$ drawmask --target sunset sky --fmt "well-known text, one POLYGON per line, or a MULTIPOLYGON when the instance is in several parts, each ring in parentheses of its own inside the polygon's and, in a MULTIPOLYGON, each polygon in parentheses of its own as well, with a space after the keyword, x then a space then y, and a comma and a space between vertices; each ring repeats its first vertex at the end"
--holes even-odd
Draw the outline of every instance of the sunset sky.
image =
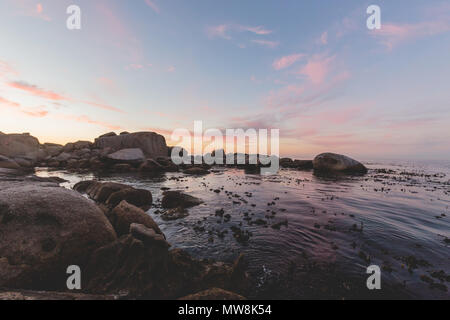
POLYGON ((174 128, 192 129, 194 120, 202 120, 206 128, 280 128, 280 154, 301 158, 328 151, 346 154, 363 159, 450 159, 450 2, 429 0, 357 1, 263 0, 259 1, 179 0, 38 0, 0 0, 0 36, 2 40, 0 51, 0 131, 6 133, 29 132, 43 142, 64 143, 77 140, 91 140, 108 131, 156 131, 168 138, 174 128), (371 3, 381 6, 382 30, 368 30, 366 9, 371 3), (74 3, 82 9, 81 30, 68 30, 66 8, 74 3))

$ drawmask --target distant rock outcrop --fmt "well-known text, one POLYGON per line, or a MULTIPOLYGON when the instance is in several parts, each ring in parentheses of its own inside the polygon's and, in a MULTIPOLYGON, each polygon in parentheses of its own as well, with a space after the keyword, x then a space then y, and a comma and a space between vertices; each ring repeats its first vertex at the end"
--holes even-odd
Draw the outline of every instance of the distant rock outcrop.
POLYGON ((94 148, 105 149, 109 148, 110 152, 115 152, 124 149, 138 148, 142 150, 145 156, 149 158, 166 157, 168 153, 168 148, 164 137, 163 136, 153 132, 138 132, 119 135, 112 135, 110 134, 101 136, 94 141, 94 148))
POLYGON ((313 166, 315 171, 322 172, 339 172, 351 174, 366 174, 368 170, 364 165, 357 161, 344 155, 337 154, 333 153, 323 153, 316 156, 313 161, 313 166))

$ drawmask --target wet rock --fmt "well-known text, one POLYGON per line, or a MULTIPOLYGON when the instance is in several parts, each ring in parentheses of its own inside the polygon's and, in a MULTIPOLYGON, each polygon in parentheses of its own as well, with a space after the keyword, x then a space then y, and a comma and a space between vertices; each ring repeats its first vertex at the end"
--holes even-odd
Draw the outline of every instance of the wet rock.
POLYGON ((118 236, 120 236, 129 233, 131 223, 136 223, 152 229, 158 234, 164 236, 158 226, 152 218, 141 209, 135 206, 130 204, 127 201, 123 201, 107 214, 109 220, 113 226, 118 236))
POLYGON ((313 163, 313 167, 315 171, 320 172, 339 172, 351 174, 367 174, 367 169, 364 165, 357 161, 353 159, 343 155, 331 153, 322 153, 314 158, 313 163))
POLYGON ((152 204, 152 195, 150 191, 142 189, 136 189, 128 186, 125 188, 123 188, 118 191, 112 193, 105 202, 106 205, 112 208, 119 204, 120 202, 124 200, 133 205, 143 208, 148 209, 152 204))
POLYGON ((228 291, 218 288, 212 288, 197 293, 188 295, 178 299, 181 300, 246 300, 246 298, 241 295, 228 291))
POLYGON ((173 208, 166 211, 162 214, 161 213, 161 218, 166 221, 176 220, 181 219, 189 215, 187 210, 186 209, 181 207, 176 207, 178 208, 173 208))
POLYGON ((179 191, 164 191, 163 196, 161 204, 163 208, 169 208, 167 209, 180 207, 183 208, 187 208, 199 205, 204 202, 203 201, 197 198, 181 192, 179 191))
POLYGON ((130 232, 135 238, 144 242, 144 244, 148 244, 152 245, 154 244, 158 246, 166 247, 170 247, 170 244, 166 241, 164 236, 160 233, 156 233, 154 229, 153 228, 149 228, 144 225, 135 223, 131 223, 129 230, 130 232))
POLYGON ((205 169, 201 167, 191 167, 184 170, 183 173, 191 175, 205 175, 209 173, 209 170, 205 169))
POLYGON ((283 225, 287 227, 288 225, 288 221, 286 220, 282 220, 284 221, 281 221, 277 223, 271 225, 271 228, 279 230, 283 225))
POLYGON ((75 192, 64 188, 60 188, 57 184, 49 182, 8 182, 2 181, 0 192, 0 287, 47 290, 65 288, 67 267, 74 264, 83 267, 93 251, 115 240, 116 234, 111 225, 99 208, 92 202, 75 192))

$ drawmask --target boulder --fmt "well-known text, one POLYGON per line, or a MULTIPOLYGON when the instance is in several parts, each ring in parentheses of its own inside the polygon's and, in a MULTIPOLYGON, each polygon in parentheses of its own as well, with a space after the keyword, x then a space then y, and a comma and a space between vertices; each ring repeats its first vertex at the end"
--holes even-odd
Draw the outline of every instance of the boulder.
POLYGON ((181 207, 179 207, 175 208, 169 209, 162 214, 161 215, 161 219, 165 221, 169 221, 181 219, 188 216, 189 215, 187 210, 186 209, 181 207))
POLYGON ((98 137, 98 138, 113 137, 118 135, 114 132, 111 132, 104 134, 98 137))
POLYGON ((351 174, 363 174, 367 173, 367 169, 364 165, 357 161, 351 158, 344 155, 337 154, 331 153, 322 153, 315 157, 313 161, 313 167, 315 171, 322 172, 339 172, 351 174))
POLYGON ((129 228, 130 233, 132 234, 134 238, 140 240, 145 244, 161 246, 166 248, 170 247, 170 244, 166 241, 164 236, 161 234, 156 233, 156 231, 152 228, 146 227, 146 226, 142 224, 132 223, 129 228))
POLYGON ((31 160, 24 158, 18 157, 20 158, 14 158, 14 160, 20 167, 25 168, 29 168, 33 166, 33 162, 31 160))
POLYGON ((4 134, 0 135, 0 154, 7 157, 11 157, 26 156, 34 159, 39 156, 39 149, 40 145, 38 139, 32 136, 28 133, 21 134, 4 134))
POLYGON ((218 288, 212 288, 197 293, 188 295, 178 299, 181 300, 246 300, 246 298, 241 295, 225 290, 218 288))
POLYGON ((63 146, 58 144, 48 143, 44 143, 42 146, 47 155, 48 155, 52 157, 56 156, 62 152, 63 146))
POLYGON ((142 162, 146 159, 145 158, 144 154, 141 149, 137 148, 131 148, 127 149, 122 149, 108 155, 107 158, 115 162, 134 163, 138 163, 142 162))
POLYGON ((165 238, 158 226, 152 218, 141 209, 135 206, 130 204, 126 201, 123 201, 113 209, 107 216, 119 236, 129 233, 131 224, 136 223, 152 229, 158 234, 165 238))
POLYGON ((147 209, 152 205, 152 194, 150 191, 143 189, 136 189, 128 186, 128 188, 124 188, 110 194, 110 195, 105 202, 106 205, 112 208, 116 206, 124 200, 133 205, 147 209))
POLYGON ((0 188, 0 287, 40 290, 66 289, 66 268, 71 265, 78 265, 83 269, 91 253, 95 250, 116 240, 116 234, 113 228, 101 210, 92 202, 75 192, 61 187, 52 182, 10 181, 2 181, 0 188))
POLYGON ((201 167, 191 167, 184 170, 183 173, 191 175, 205 175, 209 173, 209 171, 208 170, 201 167))
POLYGON ((161 156, 167 156, 168 150, 165 139, 163 136, 153 132, 137 132, 135 133, 126 134, 122 135, 105 136, 95 139, 94 146, 96 148, 102 149, 109 148, 114 152, 118 151, 122 149, 138 148, 142 150, 145 156, 151 158, 155 158, 161 156))
POLYGON ((182 208, 187 208, 199 205, 204 202, 203 201, 197 198, 183 193, 179 191, 164 191, 163 196, 161 204, 163 208, 167 208, 168 209, 181 207, 182 208))
POLYGON ((0 155, 0 168, 11 169, 20 169, 20 165, 15 161, 14 160, 4 156, 0 155))
POLYGON ((74 150, 89 149, 93 146, 92 142, 88 141, 78 141, 74 143, 73 142, 73 146, 74 150))
POLYGON ((80 181, 74 185, 73 189, 81 193, 85 193, 92 199, 98 202, 106 204, 108 207, 113 208, 124 200, 133 205, 147 209, 152 205, 152 195, 150 191, 142 189, 136 189, 128 185, 112 182, 106 182, 104 183, 92 180, 87 181, 80 181))
POLYGON ((155 173, 164 171, 164 170, 163 166, 154 160, 152 159, 148 159, 140 165, 139 170, 140 172, 147 173, 155 173))
POLYGON ((62 152, 62 153, 57 156, 58 157, 53 158, 54 161, 59 161, 59 162, 63 161, 67 161, 73 156, 70 153, 66 152, 62 152))

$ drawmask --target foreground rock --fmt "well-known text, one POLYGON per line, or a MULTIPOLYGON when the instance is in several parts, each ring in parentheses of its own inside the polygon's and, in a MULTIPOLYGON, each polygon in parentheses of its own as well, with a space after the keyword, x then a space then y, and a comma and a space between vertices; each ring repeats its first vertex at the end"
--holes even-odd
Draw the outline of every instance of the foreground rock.
POLYGON ((110 182, 104 183, 92 180, 82 181, 74 185, 73 189, 81 193, 85 193, 92 199, 100 203, 107 205, 109 208, 113 208, 124 200, 133 205, 142 208, 147 209, 151 206, 153 199, 150 191, 143 189, 136 189, 130 186, 118 183, 110 182))
POLYGON ((179 191, 165 191, 163 194, 163 198, 161 203, 162 207, 167 209, 178 208, 187 208, 199 205, 203 203, 203 201, 195 197, 183 193, 179 191))
POLYGON ((138 148, 142 150, 146 157, 152 158, 165 157, 168 155, 168 148, 164 137, 163 136, 153 132, 137 132, 135 133, 117 135, 105 135, 95 139, 94 147, 101 149, 105 149, 107 148, 113 152, 123 149, 138 148))
POLYGON ((79 293, 63 292, 41 291, 23 290, 5 291, 7 290, 1 291, 0 289, 0 300, 51 300, 59 301, 62 300, 116 300, 120 298, 118 295, 96 295, 79 293))
POLYGON ((69 265, 85 266, 90 254, 95 250, 116 240, 116 234, 108 220, 99 208, 92 202, 75 192, 59 187, 56 183, 48 182, 18 181, 1 181, 0 189, 0 287, 5 287, 27 289, 43 289, 47 290, 65 288, 66 270, 69 265))
POLYGON ((130 228, 131 224, 135 223, 140 224, 152 229, 158 234, 164 236, 158 226, 152 218, 141 209, 137 207, 130 204, 124 200, 111 211, 107 216, 109 220, 113 226, 119 236, 129 233, 130 228))
POLYGON ((324 153, 315 157, 313 161, 313 166, 315 171, 320 172, 338 172, 350 174, 366 174, 368 170, 364 165, 357 161, 344 155, 337 154, 331 153, 324 153))
MULTIPOLYGON (((50 178, 25 177, 15 174, 13 169, 0 169, 0 288, 11 288, 0 290, 0 299, 14 300, 117 299, 175 299, 212 288, 216 288, 245 294, 249 284, 248 276, 241 266, 242 256, 234 265, 208 260, 196 260, 180 249, 169 250, 170 246, 155 222, 140 209, 124 201, 113 209, 104 208, 105 215, 94 203, 75 192, 60 187, 50 178), (76 293, 66 292, 67 269, 68 265, 79 265, 82 271, 82 290, 76 293), (105 214, 111 219, 115 227, 122 236, 118 238, 105 214)), ((105 199, 110 192, 120 188, 120 184, 104 186, 91 182, 80 183, 77 188, 93 194, 99 199, 105 199)), ((211 289, 218 296, 217 289, 211 289)))

